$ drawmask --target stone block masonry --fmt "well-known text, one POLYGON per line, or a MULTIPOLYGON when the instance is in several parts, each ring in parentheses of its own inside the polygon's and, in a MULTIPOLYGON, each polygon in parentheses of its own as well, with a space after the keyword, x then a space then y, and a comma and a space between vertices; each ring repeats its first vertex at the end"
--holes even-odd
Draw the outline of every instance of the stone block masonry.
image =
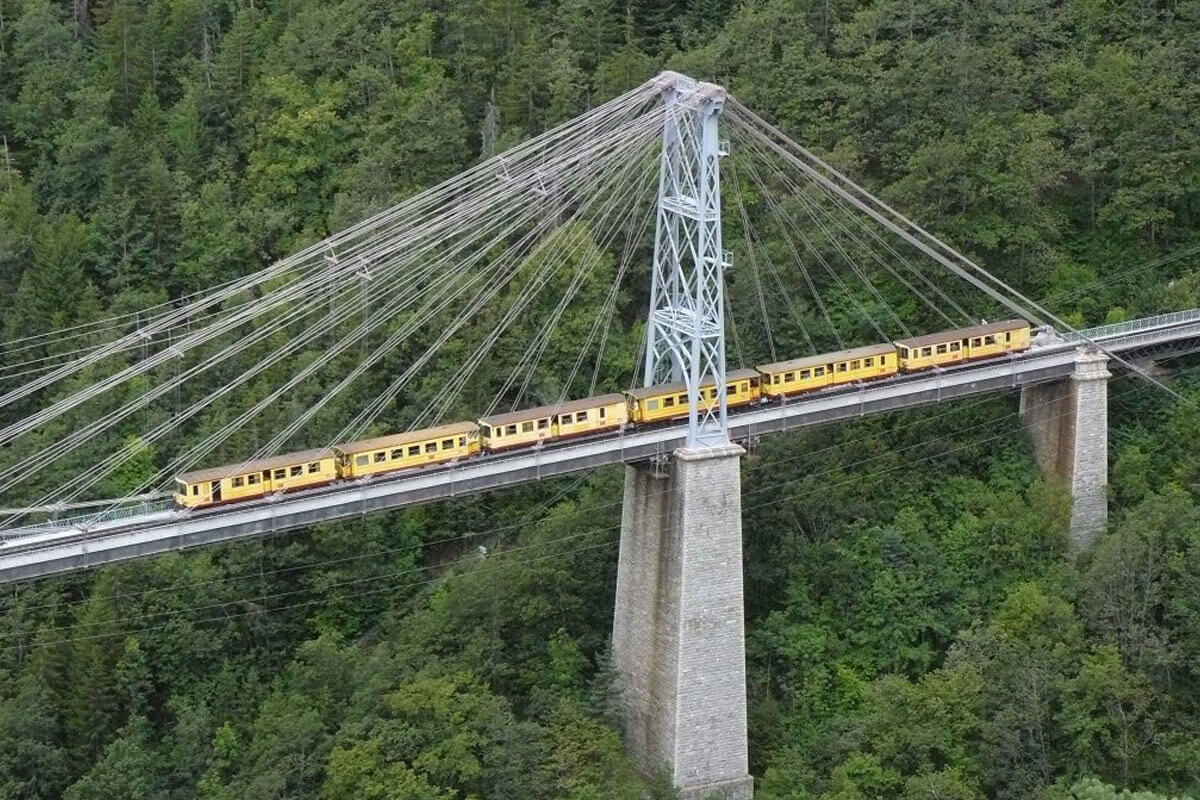
POLYGON ((613 656, 621 681, 626 741, 643 771, 650 775, 667 768, 683 800, 707 800, 712 797, 741 800, 752 796, 752 780, 748 773, 740 484, 740 447, 730 445, 713 448, 676 450, 670 464, 663 468, 643 464, 627 466, 613 631, 613 656))
POLYGON ((1021 416, 1032 440, 1035 457, 1043 471, 1060 479, 1070 491, 1072 506, 1070 525, 1071 547, 1076 553, 1087 550, 1107 524, 1107 381, 1111 374, 1107 369, 1107 356, 1093 349, 1081 348, 1076 358, 1075 370, 1069 379, 1024 388, 1021 397, 1021 416))

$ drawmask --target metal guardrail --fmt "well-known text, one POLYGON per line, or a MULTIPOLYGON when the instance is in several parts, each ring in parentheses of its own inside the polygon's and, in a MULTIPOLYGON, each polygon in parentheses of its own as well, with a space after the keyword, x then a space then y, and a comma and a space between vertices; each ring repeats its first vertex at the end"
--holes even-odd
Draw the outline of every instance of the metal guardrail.
POLYGON ((1172 312, 1119 323, 1115 323, 1059 335, 1061 339, 1067 342, 1079 342, 1087 340, 1109 339, 1189 323, 1200 323, 1200 308, 1184 311, 1172 312))
POLYGON ((58 517, 35 524, 5 529, 0 529, 0 541, 7 541, 65 529, 86 529, 109 522, 156 513, 174 508, 174 500, 142 501, 113 508, 107 508, 99 512, 58 517))

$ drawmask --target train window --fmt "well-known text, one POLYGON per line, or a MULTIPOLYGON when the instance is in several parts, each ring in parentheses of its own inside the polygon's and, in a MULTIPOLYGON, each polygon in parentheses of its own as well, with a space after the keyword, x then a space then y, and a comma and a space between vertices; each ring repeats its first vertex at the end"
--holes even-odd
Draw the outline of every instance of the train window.
POLYGON ((825 367, 815 367, 813 370, 813 377, 822 377, 825 373, 825 367))
POLYGON ((356 466, 367 466, 369 462, 369 458, 366 454, 356 456, 355 461, 356 466))
POLYGON ((384 463, 387 459, 387 455, 386 451, 379 451, 374 453, 374 458, 373 456, 374 463, 384 463))
POLYGON ((286 469, 276 469, 274 471, 273 478, 277 480, 283 480, 286 476, 286 469))
POLYGON ((441 449, 446 450, 453 449, 454 445, 454 439, 447 439, 441 441, 441 449))
POLYGON ((740 391, 744 393, 749 391, 749 382, 742 382, 740 385, 740 391))
POLYGON ((606 408, 602 406, 602 407, 599 408, 599 418, 601 419, 605 419, 606 417, 606 408))
POLYGON ((960 352, 960 344, 957 340, 949 344, 949 348, 950 352, 960 352))
POLYGON ((247 476, 247 485, 255 485, 259 483, 259 476, 256 474, 252 474, 247 476))
POLYGON ((795 380, 795 372, 789 372, 784 374, 784 381, 789 382, 795 380))
POLYGON ((874 359, 872 357, 868 357, 863 360, 863 367, 869 367, 873 366, 874 359))
POLYGON ((801 380, 809 379, 812 374, 810 370, 802 370, 798 373, 801 380))
POLYGON ((648 399, 646 405, 647 411, 654 411, 658 410, 659 406, 659 401, 656 399, 648 399))
POLYGON ((662 399, 664 408, 672 408, 675 404, 675 397, 666 397, 662 399))
POLYGON ((836 365, 837 372, 847 372, 847 362, 841 362, 836 365))
POLYGON ((976 337, 971 340, 971 347, 979 347, 981 344, 981 339, 978 337, 976 337))
POLYGON ((531 420, 526 422, 522 423, 522 432, 526 433, 534 431, 534 424, 531 420))
POLYGON ((304 469, 302 465, 290 467, 290 476, 294 477, 302 475, 304 471, 304 469))
POLYGON ((461 447, 465 447, 466 443, 466 437, 459 437, 458 441, 458 445, 461 449, 461 447))
POLYGON ((321 467, 319 462, 311 462, 307 468, 309 473, 317 473, 320 471, 321 467))
POLYGON ((860 368, 860 363, 858 360, 850 361, 850 370, 856 370, 860 368))
POLYGON ((485 437, 489 437, 491 434, 491 430, 490 426, 486 425, 480 425, 480 433, 485 437))
POLYGON ((679 394, 677 400, 680 405, 684 405, 689 403, 689 398, 687 394, 679 394))
POLYGON ((506 435, 515 435, 517 432, 517 428, 516 424, 506 425, 505 432, 506 435))
POLYGON ((392 450, 390 454, 390 460, 401 460, 404 456, 404 449, 401 447, 392 450))
POLYGON ((544 430, 548 428, 550 423, 549 418, 544 418, 537 421, 538 430, 544 430))
POLYGON ((243 477, 237 476, 232 478, 232 486, 236 488, 244 486, 244 481, 243 477))
POLYGON ((775 374, 770 377, 770 383, 777 385, 781 382, 781 377, 779 374, 775 374))
POLYGON ((588 419, 588 413, 586 410, 576 413, 576 422, 586 422, 588 419))
POLYGON ((909 353, 908 348, 904 347, 899 347, 898 349, 900 358, 909 358, 909 353))
POLYGON ((993 345, 996 343, 996 339, 994 335, 989 335, 984 337, 984 345, 993 345))
POLYGON ((198 496, 199 494, 199 489, 200 489, 199 485, 193 485, 192 488, 192 495, 194 496, 198 496))
POLYGON ((941 344, 937 345, 936 352, 939 354, 943 354, 947 352, 947 344, 941 344))
POLYGON ((424 451, 428 454, 436 452, 437 448, 437 442, 427 442, 424 446, 424 451))
POLYGON ((1005 342, 1010 342, 1011 340, 1011 332, 1005 332, 1005 342))
POLYGON ((421 451, 420 445, 412 445, 408 447, 408 456, 411 457, 419 456, 421 451))

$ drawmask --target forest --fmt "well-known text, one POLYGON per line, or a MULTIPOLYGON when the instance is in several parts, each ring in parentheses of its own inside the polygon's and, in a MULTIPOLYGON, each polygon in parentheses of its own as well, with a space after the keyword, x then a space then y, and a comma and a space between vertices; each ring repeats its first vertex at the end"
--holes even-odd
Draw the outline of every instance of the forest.
MULTIPOLYGON (((1200 3, 1196 0, 58 0, 0 0, 0 381, 15 380, 21 360, 60 358, 72 345, 57 334, 170 302, 260 269, 671 69, 723 84, 743 103, 1074 326, 1200 306, 1200 3)), ((742 462, 750 758, 758 799, 1155 800, 1200 795, 1200 361, 1164 361, 1156 373, 1178 396, 1126 375, 1110 381, 1109 529, 1080 557, 1068 549, 1069 497, 1036 466, 1011 392, 766 438, 742 462)), ((27 800, 459 800, 672 798, 670 780, 638 772, 624 750, 609 651, 623 472, 610 469, 232 545, 199 549, 17 586, 0 591, 0 798, 27 800)), ((645 290, 624 293, 606 354, 587 370, 618 391, 637 359, 645 290)), ((126 494, 169 459, 167 447, 149 446, 95 488, 101 498, 126 494)), ((18 507, 97 456, 89 444, 0 501, 18 507)), ((430 398, 455 365, 440 363, 387 413, 399 425, 430 398)), ((218 455, 233 461, 288 418, 281 407, 237 434, 218 455)), ((479 407, 522 354, 499 349, 462 408, 479 407)), ((350 414, 418 351, 408 348, 330 410, 350 414)), ((585 328, 603 297, 587 287, 560 324, 585 328)), ((752 320, 758 300, 739 276, 729 291, 736 320, 752 320)), ((96 448, 135 440, 161 409, 117 427, 96 448)), ((4 424, 72 389, 65 385, 0 412, 4 424)), ((64 437, 67 423, 35 432, 26 449, 64 437)), ((754 358, 767 348, 750 325, 737 333, 754 358)), ((555 383, 555 342, 534 385, 555 383)), ((782 327, 770 347, 799 345, 800 329, 782 327)), ((754 187, 732 180, 726 190, 754 207, 754 187)), ((531 334, 553 297, 516 323, 531 334)), ((249 390, 218 410, 228 416, 250 405, 249 390)), ((812 304, 799 311, 815 330, 822 324, 812 304)), ((0 467, 25 452, 0 448, 0 467)))

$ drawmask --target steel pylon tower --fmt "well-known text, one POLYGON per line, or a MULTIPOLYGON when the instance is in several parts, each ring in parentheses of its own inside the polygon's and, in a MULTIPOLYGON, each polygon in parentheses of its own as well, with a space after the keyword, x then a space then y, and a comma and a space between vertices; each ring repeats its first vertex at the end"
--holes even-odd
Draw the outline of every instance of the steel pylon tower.
POLYGON ((709 447, 728 443, 725 349, 723 271, 729 260, 722 246, 719 158, 725 153, 718 138, 718 118, 727 95, 723 87, 697 81, 669 71, 659 76, 665 110, 651 294, 644 367, 646 387, 671 380, 685 382, 690 403, 688 447, 709 447), (712 380, 716 394, 699 391, 708 380, 712 380))

